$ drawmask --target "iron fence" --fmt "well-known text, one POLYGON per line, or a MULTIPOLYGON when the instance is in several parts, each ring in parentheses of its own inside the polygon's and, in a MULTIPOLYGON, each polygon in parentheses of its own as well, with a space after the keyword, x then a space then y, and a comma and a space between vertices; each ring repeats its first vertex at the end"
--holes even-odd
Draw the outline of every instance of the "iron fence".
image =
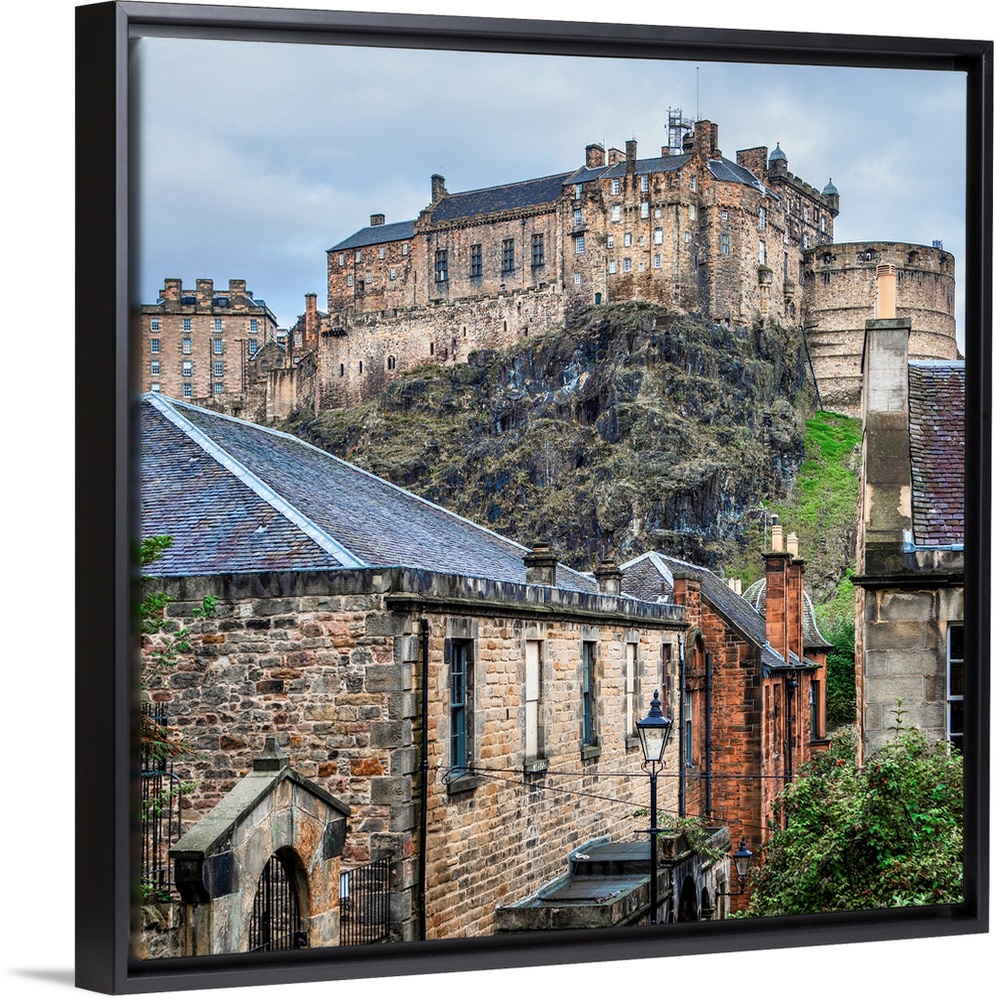
POLYGON ((368 944, 388 940, 390 932, 390 906, 392 858, 387 857, 341 873, 340 880, 340 944, 345 945, 368 944))
POLYGON ((151 703, 143 703, 141 709, 142 740, 141 745, 141 880, 142 895, 146 899, 163 901, 174 897, 174 886, 168 852, 170 847, 180 836, 181 806, 179 780, 168 768, 168 757, 157 748, 155 734, 163 732, 167 725, 166 716, 151 703))

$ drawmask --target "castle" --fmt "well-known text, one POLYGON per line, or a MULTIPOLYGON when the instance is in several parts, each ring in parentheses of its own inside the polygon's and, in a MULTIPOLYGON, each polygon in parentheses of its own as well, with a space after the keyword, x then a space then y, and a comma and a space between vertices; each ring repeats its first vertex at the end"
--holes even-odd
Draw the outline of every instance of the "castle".
MULTIPOLYGON (((370 224, 327 250, 327 313, 319 310, 317 292, 305 295, 305 310, 290 332, 292 364, 266 366, 265 420, 296 411, 349 407, 372 397, 397 375, 421 363, 458 364, 476 350, 502 348, 561 325, 577 307, 640 300, 736 327, 767 320, 804 327, 822 408, 858 414, 863 324, 873 316, 876 266, 893 264, 898 274, 898 313, 914 320, 913 357, 956 359, 953 258, 940 247, 893 243, 834 244, 834 225, 841 197, 831 180, 820 190, 791 173, 781 145, 738 150, 734 162, 722 156, 714 121, 689 122, 671 109, 667 140, 656 155, 640 159, 634 138, 621 149, 588 144, 582 166, 550 176, 457 193, 448 193, 443 176, 431 176, 431 200, 415 219, 388 223, 383 214, 371 214, 370 224)), ((239 413, 237 400, 207 402, 239 413)))

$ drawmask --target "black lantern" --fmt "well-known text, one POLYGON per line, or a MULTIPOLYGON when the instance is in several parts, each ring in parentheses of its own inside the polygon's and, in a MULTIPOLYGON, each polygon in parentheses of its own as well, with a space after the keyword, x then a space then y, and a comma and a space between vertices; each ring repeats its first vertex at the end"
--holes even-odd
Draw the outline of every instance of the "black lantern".
POLYGON ((661 763, 672 729, 672 721, 662 714, 658 689, 654 694, 650 704, 650 710, 647 716, 636 724, 644 759, 647 764, 661 763))
POLYGON ((742 838, 738 849, 732 856, 740 884, 744 885, 752 857, 752 852, 747 848, 745 839, 742 838))

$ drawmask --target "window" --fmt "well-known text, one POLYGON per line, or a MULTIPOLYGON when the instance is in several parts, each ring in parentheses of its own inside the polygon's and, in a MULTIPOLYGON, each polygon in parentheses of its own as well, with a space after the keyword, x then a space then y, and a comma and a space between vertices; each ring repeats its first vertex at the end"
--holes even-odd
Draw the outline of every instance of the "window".
POLYGON ((623 260, 623 272, 630 272, 632 268, 632 262, 630 257, 624 257, 623 260))
POLYGON ((187 355, 192 354, 192 338, 188 337, 182 338, 181 348, 182 354, 187 355))
POLYGON ((339 375, 340 377, 344 377, 345 373, 345 367, 344 363, 340 363, 339 368, 339 375))
POLYGON ((611 222, 617 222, 621 220, 621 205, 614 205, 612 208, 611 222))
POLYGON ((150 352, 154 354, 160 353, 161 343, 159 338, 154 337, 150 339, 150 352))
POLYGON ((160 373, 160 361, 156 360, 150 361, 150 374, 157 377, 160 373))
POLYGON ((819 218, 819 227, 821 232, 824 233, 826 232, 826 223, 824 213, 819 218))
POLYGON ((471 704, 471 668, 470 643, 465 640, 449 640, 450 652, 450 777, 458 777, 466 772, 471 760, 469 737, 469 719, 471 704))
POLYGON ((684 713, 684 758, 686 766, 693 766, 694 761, 693 746, 693 697, 692 692, 687 691, 685 696, 684 713))
POLYGON ((401 248, 402 256, 407 256, 409 253, 409 243, 403 242, 401 248))
POLYGON ((581 286, 581 275, 578 273, 573 273, 573 282, 575 286, 581 286))
POLYGON ((192 320, 188 317, 184 317, 182 321, 182 326, 183 332, 192 332, 192 320))
POLYGON ((544 234, 540 233, 536 233, 531 236, 532 260, 532 266, 535 267, 543 266, 545 262, 544 257, 544 234))
POLYGON ((689 208, 689 217, 691 221, 696 220, 696 205, 690 203, 689 208))
POLYGON ((380 260, 385 259, 385 247, 381 246, 378 249, 378 256, 380 260))
POLYGON ((470 276, 478 278, 482 276, 482 244, 473 244, 471 247, 471 257, 470 276))
POLYGON ((723 221, 727 221, 729 217, 728 209, 721 209, 720 216, 723 221))
POLYGON ((759 209, 759 219, 758 226, 760 230, 765 230, 766 226, 766 208, 761 206, 759 209))
POLYGON ((161 391, 159 382, 151 382, 151 391, 157 393, 161 391))
POLYGON ((223 383, 219 382, 215 382, 213 386, 213 395, 218 396, 223 395, 223 383))
POLYGON ((617 261, 614 259, 610 259, 608 263, 608 273, 613 274, 617 273, 617 261))
POLYGON ((629 247, 632 246, 633 242, 632 234, 629 232, 624 233, 624 238, 623 242, 625 247, 629 247))
POLYGON ((354 283, 354 277, 351 273, 347 275, 346 280, 347 287, 352 287, 354 283))
POLYGON ((339 266, 344 266, 345 262, 345 254, 340 252, 338 259, 339 266))
POLYGON ((502 240, 502 273, 512 273, 515 269, 515 260, 514 239, 511 238, 502 240))
POLYGON ((963 624, 949 624, 947 631, 948 654, 947 661, 947 739, 962 752, 963 746, 965 673, 963 637, 963 624))
POLYGON ((611 181, 611 195, 620 195, 620 178, 613 178, 611 181))
POLYGON ((215 332, 221 332, 223 328, 222 318, 215 318, 214 320, 213 327, 215 332))
POLYGON ((213 353, 216 355, 220 355, 224 353, 224 343, 222 338, 213 338, 213 353))
POLYGON ((655 227, 653 234, 653 243, 658 246, 663 244, 663 231, 662 227, 655 227))
POLYGON ((575 237, 575 251, 576 255, 581 255, 585 253, 585 238, 583 235, 575 237))
POLYGON ((448 279, 448 254, 447 249, 440 249, 435 251, 435 278, 436 282, 446 282, 448 279))
POLYGON ((389 271, 389 280, 393 281, 396 280, 397 272, 396 268, 391 268, 389 271))
POLYGON ((537 640, 527 640, 525 644, 525 754, 526 760, 533 760, 543 755, 540 728, 541 686, 541 642, 537 640))
POLYGON ((653 269, 661 269, 661 254, 657 253, 653 255, 653 269))
POLYGON ((250 318, 249 323, 249 333, 258 333, 258 320, 255 318, 250 318))
POLYGON ((214 377, 219 378, 223 377, 224 371, 224 361, 216 360, 213 365, 213 369, 214 377))
POLYGON ((810 686, 809 706, 810 720, 810 736, 811 740, 817 740, 821 738, 820 717, 820 693, 821 683, 813 679, 810 686))
POLYGON ((249 339, 248 343, 249 357, 253 356, 258 350, 258 339, 249 339))
POLYGON ((159 332, 160 328, 160 319, 157 317, 152 317, 150 320, 150 328, 151 332, 159 332))
POLYGON ((615 239, 614 235, 609 235, 607 238, 607 248, 612 250, 615 246, 615 239))
POLYGON ((672 659, 672 644, 668 643, 664 643, 661 648, 661 663, 660 696, 661 703, 664 715, 671 715, 668 710, 669 684, 669 676, 672 659))
POLYGON ((182 361, 182 377, 187 378, 192 377, 192 361, 182 361))
POLYGON ((766 265, 767 261, 767 255, 766 244, 764 240, 759 240, 759 261, 760 265, 766 265))
POLYGON ((582 648, 581 683, 582 711, 582 743, 587 746, 596 746, 595 703, 595 684, 596 644, 592 642, 583 642, 582 648))
POLYGON ((387 366, 388 370, 396 370, 396 358, 393 356, 388 356, 387 361, 387 366))
POLYGON ((730 248, 730 236, 726 233, 721 233, 719 240, 719 253, 722 255, 729 255, 731 251, 730 248))
POLYGON ((649 191, 649 175, 641 175, 640 180, 640 190, 644 193, 649 191))
POLYGON ((804 206, 803 211, 803 221, 808 223, 809 219, 809 210, 808 206, 804 206))
POLYGON ((583 222, 582 213, 582 209, 578 208, 574 210, 574 227, 578 227, 582 226, 583 222))
POLYGON ((579 183, 574 185, 574 199, 578 200, 582 197, 583 185, 579 183))
POLYGON ((362 251, 357 249, 355 253, 355 263, 360 264, 362 261, 362 251))
POLYGON ((648 219, 650 216, 650 206, 648 202, 642 202, 640 206, 640 218, 644 219, 648 219))
POLYGON ((695 176, 690 176, 690 185, 689 185, 691 192, 696 191, 697 187, 697 181, 695 176))
POLYGON ((636 687, 637 643, 626 643, 626 657, 625 672, 626 736, 636 735, 636 687))
POLYGON ((189 382, 184 382, 182 388, 182 394, 184 398, 192 398, 192 384, 189 382))

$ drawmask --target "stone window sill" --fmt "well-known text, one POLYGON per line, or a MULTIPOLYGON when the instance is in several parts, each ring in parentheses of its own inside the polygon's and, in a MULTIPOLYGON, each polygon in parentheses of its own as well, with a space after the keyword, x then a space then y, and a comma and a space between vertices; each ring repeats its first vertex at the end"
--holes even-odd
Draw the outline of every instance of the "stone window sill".
POLYGON ((541 774, 547 771, 549 766, 548 760, 544 758, 534 758, 525 761, 523 770, 526 775, 534 775, 541 774))
POLYGON ((450 780, 447 786, 447 794, 452 795, 469 792, 485 782, 485 778, 479 775, 467 774, 450 780))
POLYGON ((584 745, 581 749, 581 761, 585 762, 599 759, 601 752, 601 747, 598 745, 584 745))

